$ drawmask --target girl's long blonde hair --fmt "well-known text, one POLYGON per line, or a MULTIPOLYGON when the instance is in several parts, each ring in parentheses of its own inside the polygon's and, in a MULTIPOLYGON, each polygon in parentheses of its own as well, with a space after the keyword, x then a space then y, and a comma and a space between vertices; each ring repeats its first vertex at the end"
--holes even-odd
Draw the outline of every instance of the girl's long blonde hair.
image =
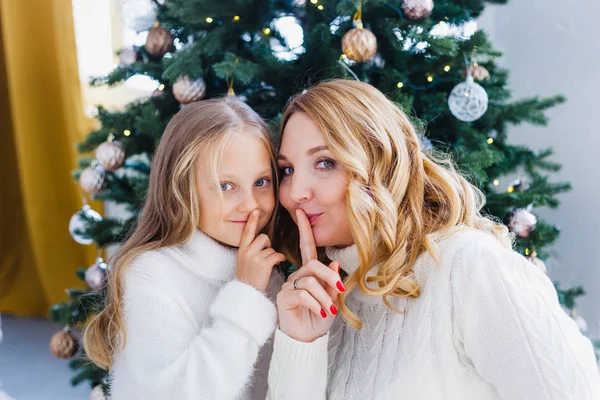
MULTIPOLYGON (((489 233, 507 247, 511 247, 512 241, 506 227, 482 215, 481 210, 485 203, 485 195, 458 173, 450 159, 437 158, 423 151, 420 139, 412 123, 403 111, 374 87, 363 82, 348 80, 334 80, 321 83, 294 97, 288 105, 282 119, 281 136, 291 115, 297 112, 304 112, 315 122, 324 136, 325 142, 337 161, 348 170, 347 207, 351 228, 360 259, 360 268, 346 278, 347 291, 341 295, 340 309, 345 319, 358 329, 362 322, 344 305, 343 298, 357 285, 363 293, 382 297, 388 307, 393 308, 388 301, 389 296, 417 298, 420 294, 420 288, 413 275, 413 265, 420 254, 427 250, 437 262, 440 256, 435 240, 453 233, 462 227, 473 227, 489 233), (377 276, 368 279, 379 283, 377 288, 367 287, 367 273, 374 265, 380 265, 377 276)), ((280 208, 277 231, 277 246, 297 264, 300 260, 298 230, 288 213, 280 208)))
MULTIPOLYGON (((125 343, 125 331, 122 310, 124 274, 127 266, 141 253, 159 248, 183 244, 190 239, 199 223, 199 205, 195 185, 197 161, 200 155, 208 158, 214 175, 225 143, 228 138, 245 130, 258 133, 273 154, 266 123, 248 105, 233 97, 205 100, 188 105, 174 116, 167 126, 153 158, 147 197, 134 231, 122 246, 111 262, 112 267, 108 275, 106 308, 90 319, 84 330, 84 346, 88 357, 101 368, 110 369, 114 355, 125 343)), ((274 175, 276 171, 275 162, 272 157, 271 162, 274 175)), ((274 216, 268 226, 272 229, 274 216)))

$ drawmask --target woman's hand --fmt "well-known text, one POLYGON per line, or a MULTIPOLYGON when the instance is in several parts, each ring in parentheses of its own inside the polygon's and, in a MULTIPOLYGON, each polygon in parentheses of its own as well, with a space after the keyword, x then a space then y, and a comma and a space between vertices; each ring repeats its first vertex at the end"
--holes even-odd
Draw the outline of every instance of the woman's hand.
POLYGON ((331 326, 338 311, 337 306, 337 295, 345 290, 339 275, 339 262, 333 261, 328 267, 317 260, 317 251, 309 220, 303 210, 296 210, 300 240, 300 245, 303 265, 299 270, 290 275, 277 297, 277 305, 279 317, 280 330, 293 339, 304 342, 311 342, 327 333, 331 326))
POLYGON ((258 290, 264 293, 268 285, 273 267, 279 263, 285 261, 285 256, 271 248, 271 242, 267 235, 263 234, 256 236, 256 232, 259 215, 259 210, 252 210, 243 231, 237 256, 236 276, 238 280, 242 281, 252 286, 258 290))

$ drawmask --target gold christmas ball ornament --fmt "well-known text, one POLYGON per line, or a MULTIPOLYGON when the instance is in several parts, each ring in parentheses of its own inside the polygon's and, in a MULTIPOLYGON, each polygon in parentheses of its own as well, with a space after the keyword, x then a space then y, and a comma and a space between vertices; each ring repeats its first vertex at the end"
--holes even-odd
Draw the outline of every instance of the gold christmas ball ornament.
POLYGON ((101 144, 96 150, 95 155, 96 159, 101 167, 107 171, 114 171, 122 167, 124 163, 125 159, 125 150, 123 145, 118 141, 113 140, 109 139, 109 140, 101 144))
POLYGON ((173 38, 169 30, 161 26, 154 26, 148 33, 145 45, 146 51, 151 55, 155 57, 163 57, 166 53, 174 50, 173 38))
POLYGON ((65 328, 52 336, 49 347, 51 353, 56 357, 62 359, 69 359, 73 357, 77 352, 79 348, 79 343, 77 339, 73 334, 69 328, 65 328))
POLYGON ((177 80, 172 87, 172 91, 175 98, 182 104, 188 104, 199 100, 203 98, 206 92, 206 86, 204 80, 200 78, 193 80, 186 76, 180 76, 177 80))
POLYGON ((102 189, 104 185, 105 175, 105 171, 101 166, 97 165, 91 165, 82 171, 79 179, 79 183, 82 189, 89 194, 94 195, 98 193, 102 189))
POLYGON ((475 80, 479 81, 483 81, 489 79, 490 79, 490 74, 488 70, 484 67, 480 65, 476 64, 478 65, 473 65, 468 68, 464 71, 463 76, 466 77, 470 74, 475 80))
POLYGON ((420 20, 429 17, 434 7, 434 3, 433 0, 405 0, 401 7, 406 17, 411 20, 420 20))
POLYGON ((375 55, 377 51, 377 40, 375 35, 369 30, 364 28, 361 20, 355 20, 355 27, 347 32, 342 38, 342 51, 349 59, 358 62, 362 62, 366 61, 375 55))

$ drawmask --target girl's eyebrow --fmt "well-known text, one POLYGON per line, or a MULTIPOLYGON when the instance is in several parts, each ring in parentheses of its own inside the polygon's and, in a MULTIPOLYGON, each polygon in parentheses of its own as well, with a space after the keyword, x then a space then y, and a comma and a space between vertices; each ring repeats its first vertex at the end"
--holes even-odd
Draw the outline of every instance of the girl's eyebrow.
MULTIPOLYGON (((256 175, 258 176, 271 175, 272 173, 272 172, 271 168, 267 168, 256 175)), ((231 180, 236 178, 236 175, 226 174, 225 174, 221 176, 221 179, 231 180)))
POLYGON ((272 173, 273 172, 271 168, 268 168, 262 171, 258 174, 259 176, 264 175, 268 175, 272 173))

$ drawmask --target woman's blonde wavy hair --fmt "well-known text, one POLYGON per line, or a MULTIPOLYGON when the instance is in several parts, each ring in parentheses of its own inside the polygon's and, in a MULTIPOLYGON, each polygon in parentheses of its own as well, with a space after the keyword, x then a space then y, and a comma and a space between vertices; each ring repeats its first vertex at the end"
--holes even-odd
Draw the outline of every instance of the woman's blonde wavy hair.
MULTIPOLYGON (((507 247, 512 247, 512 240, 506 227, 480 214, 485 202, 485 195, 461 175, 448 158, 438 158, 425 152, 415 128, 405 113, 377 89, 366 83, 350 80, 334 80, 323 82, 292 98, 283 115, 281 129, 281 136, 291 115, 297 112, 304 112, 316 123, 323 135, 326 144, 338 162, 348 170, 347 207, 351 228, 360 259, 360 268, 345 279, 347 291, 341 295, 340 310, 345 319, 356 328, 361 328, 361 322, 344 304, 344 297, 356 286, 367 295, 382 296, 385 304, 392 309, 388 296, 417 298, 420 294, 420 288, 414 278, 413 265, 420 254, 427 250, 438 263, 440 256, 436 241, 453 233, 463 227, 473 227, 489 233, 507 247), (380 265, 377 275, 367 280, 378 283, 376 288, 366 286, 367 273, 374 265, 380 265)), ((299 266, 300 261, 298 230, 290 215, 280 208, 276 230, 278 248, 299 266)))
MULTIPOLYGON (((197 159, 208 157, 214 180, 218 182, 216 174, 220 156, 227 140, 233 136, 246 131, 257 132, 273 155, 273 149, 265 122, 248 105, 233 97, 201 101, 188 105, 174 116, 167 126, 153 158, 147 197, 134 231, 122 246, 111 262, 112 267, 108 275, 106 308, 90 319, 84 330, 84 346, 88 357, 101 368, 110 369, 113 357, 124 345, 126 335, 123 318, 123 283, 126 267, 141 253, 159 248, 183 244, 189 240, 199 223, 199 202, 196 190, 197 159)), ((271 234, 274 222, 274 214, 264 231, 271 234)), ((274 177, 277 171, 273 156, 271 160, 274 177)))

